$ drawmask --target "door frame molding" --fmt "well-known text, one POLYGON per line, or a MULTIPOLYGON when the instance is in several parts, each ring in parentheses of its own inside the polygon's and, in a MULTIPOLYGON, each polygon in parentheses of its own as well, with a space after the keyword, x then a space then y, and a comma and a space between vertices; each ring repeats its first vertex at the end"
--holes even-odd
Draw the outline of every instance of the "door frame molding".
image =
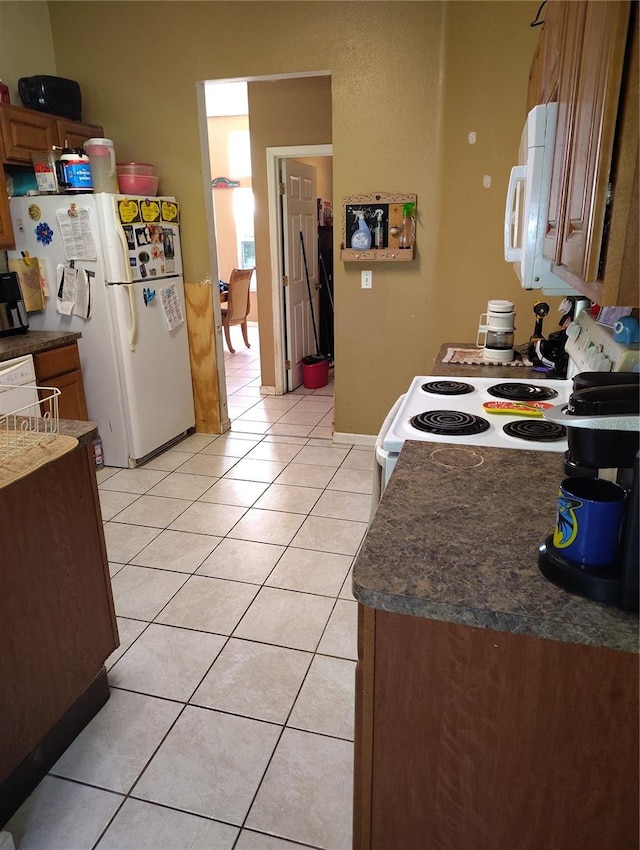
POLYGON ((280 248, 283 236, 280 212, 280 196, 279 189, 281 160, 291 158, 333 156, 333 144, 315 144, 272 147, 266 147, 267 167, 269 235, 271 258, 272 301, 272 312, 275 370, 275 384, 274 391, 277 396, 286 393, 286 380, 284 338, 284 305, 283 288, 281 284, 284 272, 282 255, 280 248))

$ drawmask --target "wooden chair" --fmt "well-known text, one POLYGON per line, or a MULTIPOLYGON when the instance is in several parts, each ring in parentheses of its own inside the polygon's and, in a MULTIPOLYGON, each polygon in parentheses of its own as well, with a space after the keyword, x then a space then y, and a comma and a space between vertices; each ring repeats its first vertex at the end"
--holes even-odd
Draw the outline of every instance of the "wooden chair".
POLYGON ((236 353, 232 346, 230 336, 230 327, 234 325, 241 325, 243 338, 246 348, 250 347, 247 334, 247 318, 250 308, 250 283, 254 268, 247 269, 233 269, 229 281, 226 305, 221 307, 222 323, 228 348, 231 353, 236 353))

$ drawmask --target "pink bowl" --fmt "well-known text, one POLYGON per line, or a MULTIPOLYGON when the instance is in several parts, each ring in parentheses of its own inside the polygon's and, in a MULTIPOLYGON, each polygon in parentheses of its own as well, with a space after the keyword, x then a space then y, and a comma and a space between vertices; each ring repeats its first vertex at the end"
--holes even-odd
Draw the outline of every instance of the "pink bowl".
POLYGON ((155 169, 153 165, 148 163, 128 162, 130 163, 117 163, 116 168, 118 175, 138 175, 155 176, 155 169))
POLYGON ((118 174, 118 180, 119 188, 121 193, 139 195, 153 196, 157 195, 159 178, 155 176, 135 175, 130 175, 118 174))

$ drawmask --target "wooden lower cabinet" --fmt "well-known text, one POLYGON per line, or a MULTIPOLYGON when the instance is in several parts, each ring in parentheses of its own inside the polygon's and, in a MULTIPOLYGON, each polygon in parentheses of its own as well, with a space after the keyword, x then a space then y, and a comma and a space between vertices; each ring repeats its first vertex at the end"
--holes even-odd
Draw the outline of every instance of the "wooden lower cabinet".
POLYGON ((379 611, 359 605, 359 659, 356 676, 354 848, 372 850, 595 850, 606 848, 638 848, 638 657, 634 654, 513 634, 379 611))
MULTIPOLYGON (((89 719, 92 711, 78 708, 104 672, 104 661, 119 644, 91 445, 78 445, 74 450, 0 489, 0 539, 3 545, 0 560, 0 620, 3 636, 0 645, 0 826, 42 776, 89 719)), ((94 703, 93 713, 100 707, 94 703)))
MULTIPOLYGON (((58 412, 61 419, 84 421, 89 419, 86 402, 77 342, 33 354, 38 385, 58 388, 61 393, 58 400, 58 412)), ((46 397, 46 392, 40 394, 46 397)))

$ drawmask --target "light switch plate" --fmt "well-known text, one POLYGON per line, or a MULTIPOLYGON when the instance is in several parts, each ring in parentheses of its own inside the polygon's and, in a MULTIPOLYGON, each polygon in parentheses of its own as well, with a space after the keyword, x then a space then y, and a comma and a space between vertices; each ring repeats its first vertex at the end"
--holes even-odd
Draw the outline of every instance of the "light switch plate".
POLYGON ((368 270, 366 271, 361 271, 361 289, 372 289, 372 271, 368 270))

